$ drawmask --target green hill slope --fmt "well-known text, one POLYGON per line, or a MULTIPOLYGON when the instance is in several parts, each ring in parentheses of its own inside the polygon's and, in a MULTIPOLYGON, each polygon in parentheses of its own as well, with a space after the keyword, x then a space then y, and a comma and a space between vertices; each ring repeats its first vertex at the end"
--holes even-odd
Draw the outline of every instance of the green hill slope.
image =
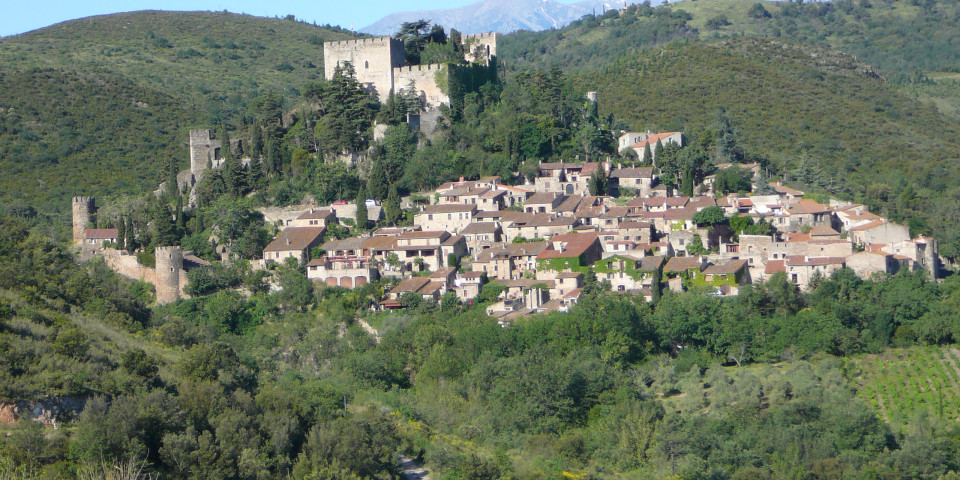
POLYGON ((66 213, 71 194, 111 195, 141 193, 156 186, 162 176, 161 167, 174 160, 185 166, 187 130, 192 127, 242 123, 252 99, 271 92, 292 103, 305 83, 322 77, 322 41, 351 38, 350 33, 289 20, 262 18, 228 13, 151 11, 92 17, 63 23, 22 35, 0 39, 0 167, 5 172, 0 181, 0 203, 27 204, 44 211, 66 213))
POLYGON ((249 100, 265 91, 295 96, 308 80, 322 78, 323 42, 355 37, 352 33, 331 28, 321 28, 297 21, 266 18, 231 13, 143 11, 86 18, 62 23, 15 37, 0 39, 0 62, 4 69, 47 67, 82 70, 97 68, 123 75, 135 83, 148 86, 186 103, 205 107, 208 122, 241 113, 249 100))

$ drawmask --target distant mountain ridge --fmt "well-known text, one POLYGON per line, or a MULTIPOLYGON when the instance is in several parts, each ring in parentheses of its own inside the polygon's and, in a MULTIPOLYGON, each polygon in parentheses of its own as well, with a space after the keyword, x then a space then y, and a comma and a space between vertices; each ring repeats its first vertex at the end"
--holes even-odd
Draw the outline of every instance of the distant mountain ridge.
MULTIPOLYGON (((595 12, 600 15, 604 10, 615 9, 638 2, 634 0, 584 0, 578 3, 566 4, 551 0, 482 0, 472 4, 457 8, 399 12, 388 15, 361 30, 362 32, 377 35, 390 35, 396 32, 402 23, 424 18, 448 28, 454 28, 465 34, 495 31, 501 33, 509 33, 521 30, 540 31, 555 28, 560 28, 581 17, 595 12)), ((655 5, 663 2, 655 0, 655 5)))

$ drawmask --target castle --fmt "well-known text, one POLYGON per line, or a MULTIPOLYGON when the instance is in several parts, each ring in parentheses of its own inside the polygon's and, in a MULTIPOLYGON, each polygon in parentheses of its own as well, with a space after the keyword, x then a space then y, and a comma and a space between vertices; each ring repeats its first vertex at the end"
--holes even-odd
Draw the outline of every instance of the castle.
MULTIPOLYGON (((95 198, 78 196, 72 199, 72 224, 74 244, 80 249, 81 258, 88 259, 96 255, 102 256, 106 265, 116 272, 131 279, 147 282, 155 286, 157 304, 164 304, 174 302, 184 296, 184 288, 187 284, 186 269, 183 250, 179 246, 157 247, 155 253, 155 268, 141 265, 135 256, 125 251, 107 246, 118 241, 117 228, 107 229, 87 228, 96 213, 95 198)), ((205 262, 195 257, 191 257, 190 267, 202 267, 205 262)))
MULTIPOLYGON (((354 68, 357 80, 371 93, 376 95, 382 101, 386 100, 391 91, 397 94, 404 92, 411 84, 424 102, 425 110, 430 111, 441 105, 448 105, 450 101, 445 79, 449 78, 449 64, 406 65, 403 40, 387 37, 377 37, 346 41, 324 42, 324 76, 328 79, 332 78, 337 67, 349 62, 354 68)), ((464 59, 472 63, 488 65, 496 55, 496 32, 463 36, 464 59)))

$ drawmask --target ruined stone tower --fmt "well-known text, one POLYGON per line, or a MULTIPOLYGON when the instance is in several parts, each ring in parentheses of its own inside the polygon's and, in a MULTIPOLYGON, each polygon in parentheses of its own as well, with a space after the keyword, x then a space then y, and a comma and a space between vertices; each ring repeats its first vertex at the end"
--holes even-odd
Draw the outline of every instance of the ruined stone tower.
POLYGON ((939 263, 938 244, 936 239, 929 237, 924 237, 925 245, 923 249, 923 263, 924 267, 931 276, 932 280, 937 280, 939 277, 939 263))
POLYGON ((219 152, 221 145, 221 140, 215 140, 211 139, 209 130, 204 129, 190 130, 190 172, 197 176, 207 169, 209 165, 213 164, 219 156, 219 152))
POLYGON ((72 198, 72 220, 73 242, 78 245, 84 242, 85 238, 85 230, 87 226, 92 220, 92 215, 96 212, 95 199, 92 197, 77 196, 72 198))
POLYGON ((181 247, 175 246, 157 247, 155 253, 156 265, 155 263, 156 277, 156 296, 158 304, 164 304, 174 302, 180 299, 180 281, 181 277, 180 273, 183 268, 183 253, 181 247))

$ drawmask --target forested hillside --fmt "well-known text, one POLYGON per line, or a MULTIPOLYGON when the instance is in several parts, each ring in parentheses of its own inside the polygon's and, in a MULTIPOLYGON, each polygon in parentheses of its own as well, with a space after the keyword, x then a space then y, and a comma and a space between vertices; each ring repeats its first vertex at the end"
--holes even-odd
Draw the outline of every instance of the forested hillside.
POLYGON ((227 13, 137 12, 73 20, 21 35, 0 39, 0 167, 5 172, 0 181, 0 199, 4 204, 30 206, 46 213, 66 213, 70 195, 91 194, 103 196, 139 193, 156 186, 165 176, 170 163, 187 164, 186 141, 189 128, 222 125, 241 126, 251 118, 250 108, 267 100, 288 108, 300 100, 300 91, 308 81, 322 78, 322 42, 354 37, 351 33, 334 28, 321 28, 289 19, 270 19, 227 13))
MULTIPOLYGON (((277 272, 283 292, 272 292, 250 280, 251 297, 227 290, 149 310, 150 287, 118 278, 101 264, 80 265, 39 228, 30 229, 20 220, 0 216, 0 404, 9 422, 10 403, 21 403, 20 412, 49 411, 58 416, 57 430, 29 421, 0 425, 0 474, 5 478, 99 478, 131 464, 162 478, 231 479, 384 479, 398 476, 401 454, 424 462, 438 479, 553 478, 802 478, 825 479, 867 476, 937 479, 960 468, 955 407, 924 403, 936 399, 889 380, 865 352, 884 353, 887 346, 953 342, 960 334, 956 305, 960 283, 953 277, 941 285, 929 283, 922 274, 902 273, 885 282, 863 282, 846 269, 824 280, 809 294, 799 294, 782 274, 725 300, 695 292, 665 295, 655 306, 629 296, 607 295, 595 280, 588 280, 578 306, 568 313, 531 316, 504 330, 483 313, 498 292, 488 287, 470 307, 446 296, 440 304, 425 301, 402 312, 370 313, 369 306, 383 294, 375 283, 353 291, 312 285, 295 267, 283 266, 277 272), (833 356, 854 356, 850 363, 833 356)), ((935 385, 955 383, 950 373, 917 369, 935 385)), ((924 350, 908 350, 921 364, 924 350)))

